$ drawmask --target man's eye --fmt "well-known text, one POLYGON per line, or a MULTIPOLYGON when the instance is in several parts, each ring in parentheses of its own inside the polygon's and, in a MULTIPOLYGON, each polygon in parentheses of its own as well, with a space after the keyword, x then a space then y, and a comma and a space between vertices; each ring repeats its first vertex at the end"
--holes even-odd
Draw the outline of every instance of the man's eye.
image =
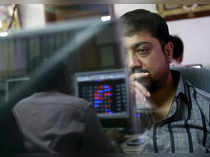
POLYGON ((150 51, 150 49, 148 48, 139 48, 141 49, 137 49, 136 52, 140 55, 147 55, 150 51))

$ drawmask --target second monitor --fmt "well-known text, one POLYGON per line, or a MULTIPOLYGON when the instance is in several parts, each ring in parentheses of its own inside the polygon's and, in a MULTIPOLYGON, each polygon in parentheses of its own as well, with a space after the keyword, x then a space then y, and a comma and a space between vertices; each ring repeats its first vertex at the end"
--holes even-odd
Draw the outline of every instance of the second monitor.
POLYGON ((75 84, 76 94, 77 96, 85 99, 91 103, 95 109, 99 118, 102 119, 119 119, 128 118, 129 116, 128 94, 127 83, 127 79, 125 70, 119 69, 121 70, 98 71, 96 72, 86 72, 76 73, 75 76, 75 84))

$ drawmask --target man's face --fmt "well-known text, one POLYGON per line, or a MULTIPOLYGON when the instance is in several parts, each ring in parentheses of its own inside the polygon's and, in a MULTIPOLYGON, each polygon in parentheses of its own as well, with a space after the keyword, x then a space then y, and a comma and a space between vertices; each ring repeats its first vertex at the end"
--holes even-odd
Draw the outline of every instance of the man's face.
POLYGON ((125 36, 124 39, 124 45, 126 48, 128 52, 128 65, 131 71, 135 73, 138 69, 142 69, 149 73, 149 76, 143 79, 141 83, 147 87, 145 88, 149 88, 150 91, 163 86, 167 83, 167 81, 169 73, 169 61, 168 55, 164 52, 163 51, 160 43, 157 38, 152 37, 150 33, 146 32, 140 32, 132 36, 125 36))

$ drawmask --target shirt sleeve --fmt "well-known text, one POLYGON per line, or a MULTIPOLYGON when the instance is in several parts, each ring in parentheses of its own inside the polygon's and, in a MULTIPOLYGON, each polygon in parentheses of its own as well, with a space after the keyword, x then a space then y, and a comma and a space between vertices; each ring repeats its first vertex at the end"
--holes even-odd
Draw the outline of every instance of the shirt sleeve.
POLYGON ((91 108, 89 108, 87 112, 86 119, 86 129, 83 138, 83 142, 82 144, 83 146, 81 151, 88 152, 99 152, 106 153, 121 152, 120 148, 117 146, 112 144, 112 141, 107 137, 97 116, 95 111, 91 108))

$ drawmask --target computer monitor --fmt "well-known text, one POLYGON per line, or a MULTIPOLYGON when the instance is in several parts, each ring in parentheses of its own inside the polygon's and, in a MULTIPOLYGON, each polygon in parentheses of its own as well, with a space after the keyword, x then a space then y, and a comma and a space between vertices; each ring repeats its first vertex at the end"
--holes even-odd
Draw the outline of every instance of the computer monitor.
POLYGON ((17 91, 16 90, 27 83, 25 82, 30 80, 30 78, 28 77, 20 77, 22 78, 17 78, 7 79, 5 82, 6 87, 6 91, 5 102, 9 102, 7 101, 11 98, 12 94, 15 94, 13 93, 17 91))
POLYGON ((128 94, 127 83, 127 75, 125 70, 121 69, 119 70, 98 71, 96 72, 84 72, 76 73, 75 76, 75 82, 76 96, 83 98, 90 102, 91 104, 95 109, 99 118, 102 119, 119 119, 128 118, 129 116, 128 94))

